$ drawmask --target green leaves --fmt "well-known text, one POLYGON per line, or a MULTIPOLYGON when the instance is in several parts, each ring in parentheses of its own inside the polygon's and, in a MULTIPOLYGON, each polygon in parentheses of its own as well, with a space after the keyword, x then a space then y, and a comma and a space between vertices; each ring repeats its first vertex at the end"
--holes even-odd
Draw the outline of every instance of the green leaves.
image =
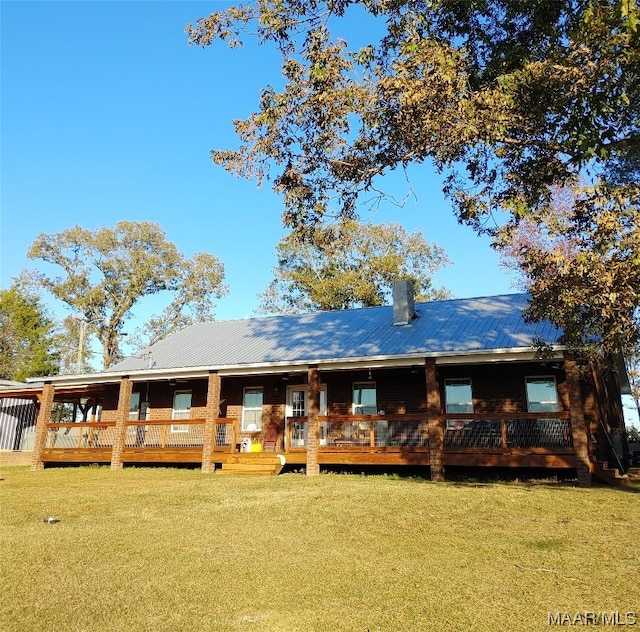
MULTIPOLYGON (((640 145, 638 123, 639 89, 637 75, 640 59, 635 22, 639 12, 633 0, 588 1, 562 0, 539 1, 505 0, 476 3, 351 2, 325 3, 308 0, 266 0, 251 11, 241 6, 212 14, 201 26, 208 45, 218 36, 218 24, 231 24, 243 31, 253 21, 260 25, 263 42, 272 39, 288 43, 282 50, 284 76, 291 79, 270 105, 262 103, 261 117, 251 117, 242 128, 242 146, 236 151, 214 152, 215 160, 237 174, 261 178, 276 164, 285 169, 295 165, 304 186, 288 187, 281 174, 273 179, 285 199, 287 225, 297 229, 319 214, 336 213, 347 216, 359 194, 371 189, 373 177, 399 165, 431 159, 442 171, 456 171, 474 163, 483 165, 472 174, 470 185, 478 190, 475 208, 513 208, 512 200, 525 196, 531 213, 547 201, 547 186, 573 183, 576 169, 588 165, 598 176, 631 145, 640 145), (340 29, 339 19, 355 4, 386 22, 387 32, 380 40, 350 51, 342 38, 332 36, 331 28, 340 29), (268 112, 269 130, 255 126, 268 112), (483 177, 493 168, 497 176, 489 182, 483 177), (524 170, 531 176, 524 181, 520 177, 524 170)), ((461 219, 470 215, 458 204, 459 192, 448 189, 461 219)))
POLYGON ((52 320, 47 313, 37 294, 30 292, 23 286, 15 284, 6 290, 0 290, 0 379, 23 381, 29 377, 53 375, 58 369, 58 358, 52 320))
MULTIPOLYGON (((554 189, 576 186, 583 175, 597 187, 597 193, 584 191, 567 224, 568 244, 578 239, 580 255, 560 263, 555 249, 527 265, 540 318, 559 292, 565 292, 567 309, 553 316, 573 338, 582 326, 588 338, 626 345, 637 333, 634 311, 640 304, 630 287, 638 281, 622 247, 602 240, 587 224, 599 225, 603 235, 609 235, 604 220, 612 202, 614 218, 621 220, 636 211, 640 173, 640 58, 639 11, 635 0, 487 0, 482 2, 385 0, 318 2, 314 0, 260 0, 253 13, 241 7, 221 11, 200 22, 197 42, 207 46, 219 35, 220 26, 243 31, 256 24, 262 42, 275 41, 281 52, 286 85, 260 102, 258 112, 236 125, 240 147, 212 152, 215 161, 233 173, 260 181, 269 178, 284 200, 283 223, 307 239, 329 219, 350 220, 356 218, 362 194, 379 190, 379 176, 410 163, 432 162, 444 177, 443 188, 460 220, 494 236, 499 247, 502 237, 488 221, 502 214, 508 227, 528 218, 545 223, 554 189), (345 42, 341 19, 353 9, 369 15, 383 35, 352 50, 345 42), (539 284, 537 274, 545 278, 556 268, 556 283, 539 284)), ((623 224, 612 228, 613 234, 626 235, 623 224)))
POLYGON ((77 226, 53 235, 40 234, 29 250, 27 256, 60 266, 64 274, 53 278, 39 272, 34 275, 35 282, 50 291, 91 325, 103 348, 103 367, 108 368, 119 356, 119 342, 124 324, 131 315, 132 308, 144 297, 164 292, 173 293, 174 299, 162 318, 162 324, 155 327, 165 335, 186 323, 212 317, 214 304, 211 297, 220 298, 227 290, 223 283, 224 267, 217 258, 209 254, 197 253, 192 260, 185 259, 172 242, 168 241, 160 225, 150 222, 136 222, 120 221, 114 228, 102 227, 92 232, 77 226), (186 309, 194 310, 189 315, 183 313, 186 309))
POLYGON ((557 191, 544 217, 528 217, 508 233, 503 233, 500 249, 506 259, 524 272, 527 289, 532 292, 534 299, 528 313, 533 320, 547 319, 564 329, 564 343, 581 354, 612 355, 635 348, 640 337, 640 196, 629 186, 625 194, 612 199, 607 189, 583 186, 570 191, 557 191))
POLYGON ((389 300, 393 281, 399 279, 413 280, 419 300, 431 300, 449 297, 446 288, 437 288, 432 285, 432 274, 450 262, 443 250, 435 244, 427 242, 419 231, 408 233, 401 225, 390 223, 375 225, 348 219, 328 227, 316 227, 310 236, 304 239, 294 232, 283 239, 277 246, 278 267, 274 269, 274 278, 261 297, 260 312, 265 313, 291 313, 321 310, 332 310, 381 305, 389 300))

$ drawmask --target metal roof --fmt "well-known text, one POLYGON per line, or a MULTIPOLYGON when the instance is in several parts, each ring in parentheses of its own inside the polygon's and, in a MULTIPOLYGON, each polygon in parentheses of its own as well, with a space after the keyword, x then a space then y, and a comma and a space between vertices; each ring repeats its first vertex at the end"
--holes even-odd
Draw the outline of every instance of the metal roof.
POLYGON ((180 331, 112 367, 108 372, 122 373, 132 371, 206 367, 212 368, 332 362, 348 362, 378 359, 429 356, 447 356, 505 351, 530 351, 535 338, 540 338, 550 345, 558 342, 559 331, 548 322, 526 323, 522 313, 528 302, 528 294, 511 294, 490 297, 415 303, 417 317, 408 325, 393 325, 392 306, 209 322, 195 324, 180 331))

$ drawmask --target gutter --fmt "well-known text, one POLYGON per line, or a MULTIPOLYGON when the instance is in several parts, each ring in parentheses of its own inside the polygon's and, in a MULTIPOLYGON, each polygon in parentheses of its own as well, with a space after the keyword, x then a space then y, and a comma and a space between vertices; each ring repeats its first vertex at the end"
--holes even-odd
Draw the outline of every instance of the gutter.
MULTIPOLYGON (((426 358, 436 358, 437 365, 478 364, 499 362, 536 361, 536 352, 530 347, 518 349, 509 348, 488 350, 449 352, 445 355, 441 352, 406 354, 395 356, 373 356, 353 358, 318 359, 313 358, 291 362, 262 362, 239 365, 213 365, 198 367, 159 368, 115 371, 96 373, 29 378, 27 382, 36 384, 51 383, 57 386, 79 387, 100 384, 119 383, 124 376, 136 381, 156 381, 174 379, 205 378, 212 372, 216 372, 223 377, 264 374, 291 373, 306 371, 309 365, 315 365, 321 370, 337 370, 414 367, 423 365, 426 358)), ((562 358, 563 346, 555 345, 552 360, 556 361, 562 358)))

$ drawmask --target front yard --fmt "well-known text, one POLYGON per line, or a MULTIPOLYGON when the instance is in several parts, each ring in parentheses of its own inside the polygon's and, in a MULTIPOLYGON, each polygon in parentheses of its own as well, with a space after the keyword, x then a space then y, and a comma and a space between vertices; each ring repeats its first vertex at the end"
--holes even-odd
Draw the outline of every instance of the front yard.
POLYGON ((640 627, 640 603, 637 579, 640 575, 640 485, 625 490, 606 487, 583 489, 551 483, 434 483, 414 478, 325 474, 311 479, 294 473, 271 478, 219 477, 188 469, 134 468, 113 472, 106 468, 49 469, 35 473, 21 467, 5 467, 0 474, 0 587, 2 598, 0 629, 6 632, 97 632, 338 631, 352 632, 544 630, 558 627, 557 613, 619 613, 619 619, 633 612, 640 627), (58 524, 44 523, 46 516, 58 517, 58 524))

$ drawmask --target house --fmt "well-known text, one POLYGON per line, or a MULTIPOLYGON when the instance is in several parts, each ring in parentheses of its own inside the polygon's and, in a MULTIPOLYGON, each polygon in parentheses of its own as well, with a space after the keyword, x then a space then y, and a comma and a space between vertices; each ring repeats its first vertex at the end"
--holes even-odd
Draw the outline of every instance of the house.
POLYGON ((522 317, 529 296, 520 294, 413 304, 413 288, 409 282, 395 283, 392 306, 194 324, 101 373, 47 377, 25 390, 40 401, 32 468, 59 463, 109 463, 114 470, 131 463, 198 463, 204 472, 279 472, 284 464, 305 468, 309 476, 328 466, 424 466, 434 480, 443 480, 450 467, 560 468, 575 473, 580 485, 590 485, 592 474, 615 483, 625 483, 610 447, 611 432, 624 432, 621 393, 629 387, 625 372, 580 365, 559 342, 559 331, 549 323, 529 323, 522 317), (537 339, 546 341, 550 353, 539 359, 535 345, 537 339))

